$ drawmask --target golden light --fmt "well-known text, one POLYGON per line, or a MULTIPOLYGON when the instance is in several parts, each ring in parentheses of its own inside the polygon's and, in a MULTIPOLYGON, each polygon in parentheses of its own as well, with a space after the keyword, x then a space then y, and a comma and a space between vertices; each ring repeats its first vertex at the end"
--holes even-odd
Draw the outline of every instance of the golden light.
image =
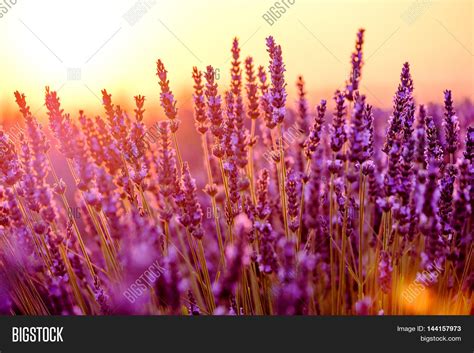
POLYGON ((65 108, 75 113, 80 107, 100 112, 100 89, 107 88, 112 94, 127 97, 140 93, 157 101, 157 85, 154 73, 156 58, 162 58, 168 68, 171 84, 178 97, 183 96, 178 104, 184 104, 192 83, 190 76, 192 66, 204 67, 210 63, 220 70, 223 83, 228 81, 229 53, 232 37, 239 36, 242 46, 242 56, 253 55, 257 64, 268 65, 264 39, 271 33, 282 46, 287 70, 286 76, 291 94, 298 74, 305 76, 312 104, 322 98, 330 98, 335 89, 342 87, 348 75, 350 54, 353 49, 356 31, 360 27, 366 28, 366 39, 362 86, 372 104, 390 108, 402 63, 408 60, 411 64, 415 83, 415 95, 419 101, 441 100, 443 89, 452 89, 457 99, 474 96, 473 81, 474 74, 472 36, 473 11, 472 0, 459 0, 454 7, 450 1, 427 2, 426 8, 416 8, 416 1, 371 1, 369 7, 363 0, 330 1, 298 0, 271 26, 263 17, 273 2, 254 2, 250 0, 228 1, 210 0, 200 5, 191 0, 161 2, 153 0, 114 0, 69 2, 57 0, 18 2, 0 20, 2 34, 0 103, 2 110, 0 120, 6 118, 6 105, 12 103, 12 92, 17 89, 25 92, 32 107, 41 107, 46 84, 59 91, 65 108), (130 10, 141 3, 142 14, 130 21, 130 10))

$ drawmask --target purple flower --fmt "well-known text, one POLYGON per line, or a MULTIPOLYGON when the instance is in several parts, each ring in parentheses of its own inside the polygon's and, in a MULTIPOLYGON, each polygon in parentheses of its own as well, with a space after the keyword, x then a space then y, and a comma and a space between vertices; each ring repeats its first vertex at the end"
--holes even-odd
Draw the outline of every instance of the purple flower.
POLYGON ((469 160, 471 164, 471 166, 474 162, 474 127, 470 126, 469 126, 467 130, 466 142, 465 144, 466 146, 464 154, 465 158, 469 160))
POLYGON ((425 150, 425 158, 428 163, 435 163, 439 166, 443 160, 444 153, 441 145, 438 138, 438 130, 436 126, 432 116, 428 116, 425 118, 426 128, 426 136, 427 142, 425 150))
POLYGON ((260 270, 267 275, 278 271, 278 264, 276 255, 275 250, 275 235, 271 226, 268 222, 264 221, 265 222, 257 222, 255 227, 260 237, 260 255, 258 260, 260 270))
POLYGON ((321 213, 321 196, 324 186, 322 179, 324 168, 324 161, 322 157, 323 148, 319 146, 316 150, 311 161, 311 172, 308 184, 307 195, 304 195, 305 199, 305 223, 308 228, 314 228, 319 232, 321 213))
POLYGON ((282 123, 285 117, 286 110, 285 105, 287 96, 286 89, 286 84, 284 78, 285 66, 283 62, 281 46, 275 44, 273 37, 269 36, 266 40, 267 44, 267 50, 270 56, 270 61, 269 70, 271 77, 271 85, 269 93, 270 95, 270 102, 272 106, 272 121, 277 125, 282 123))
POLYGON ((425 152, 426 137, 425 128, 426 122, 425 124, 426 112, 424 105, 420 105, 419 110, 416 129, 415 131, 416 141, 416 161, 424 167, 426 167, 425 152))
POLYGON ((99 304, 100 310, 101 315, 106 315, 110 314, 111 310, 109 304, 109 297, 106 293, 102 284, 99 278, 96 276, 94 279, 94 295, 97 302, 99 304))
MULTIPOLYGON (((22 176, 22 173, 19 160, 17 154, 15 150, 15 146, 12 141, 10 141, 8 136, 2 131, 0 131, 0 150, 2 153, 0 160, 0 180, 7 185, 11 186, 15 184, 19 181, 22 176)), ((30 179, 30 174, 25 177, 30 179)))
POLYGON ((308 110, 308 103, 306 97, 305 84, 304 80, 302 76, 298 76, 297 84, 298 102, 297 103, 299 122, 299 126, 301 130, 306 132, 308 129, 308 121, 309 117, 308 110))
MULTIPOLYGON (((60 100, 55 91, 50 91, 49 87, 46 87, 45 104, 48 110, 49 124, 51 130, 59 143, 59 150, 68 158, 72 158, 72 154, 74 150, 72 146, 74 139, 74 134, 71 127, 71 120, 69 114, 65 114, 63 109, 61 109, 60 100)), ((28 116, 30 114, 29 109, 24 101, 25 97, 16 93, 17 102, 21 102, 20 107, 24 116, 28 116)))
POLYGON ((350 147, 349 160, 353 162, 357 162, 361 164, 366 161, 369 157, 370 134, 365 117, 365 95, 357 95, 356 100, 352 115, 351 123, 350 140, 350 147))
POLYGON ((392 262, 390 254, 386 251, 382 251, 380 257, 378 268, 378 282, 381 288, 384 293, 389 293, 391 288, 392 276, 392 270, 393 270, 391 262, 392 262))
MULTIPOLYGON (((177 198, 180 194, 180 190, 175 156, 174 151, 171 146, 170 125, 169 121, 162 121, 159 125, 160 135, 159 133, 160 140, 159 157, 156 161, 158 178, 158 183, 160 187, 160 192, 165 199, 169 199, 173 196, 177 198)), ((171 205, 167 202, 162 205, 161 216, 163 220, 168 221, 171 217, 171 205)))
POLYGON ((345 117, 346 111, 346 107, 344 103, 344 94, 338 90, 335 93, 334 99, 336 103, 336 108, 333 117, 331 136, 331 149, 336 153, 340 151, 343 145, 347 139, 346 126, 345 117))
MULTIPOLYGON (((236 205, 240 199, 240 195, 239 174, 239 170, 236 162, 236 158, 234 156, 228 159, 227 159, 223 166, 226 175, 228 180, 229 192, 229 196, 230 202, 234 205, 236 205)), ((229 210, 229 214, 232 218, 236 213, 235 208, 231 207, 232 205, 227 205, 229 210)))
POLYGON ((202 228, 202 212, 201 207, 197 199, 197 195, 196 184, 190 173, 188 163, 184 161, 183 165, 181 186, 182 196, 181 202, 179 204, 182 210, 179 220, 182 225, 186 227, 190 234, 198 239, 202 239, 204 234, 202 228))
POLYGON ((208 129, 208 120, 206 114, 205 102, 204 93, 204 86, 202 82, 202 72, 197 69, 197 67, 193 67, 193 71, 192 75, 194 82, 194 93, 193 97, 194 103, 194 115, 196 123, 197 129, 203 135, 208 129))
POLYGON ((326 100, 321 100, 320 104, 316 107, 317 113, 315 117, 314 123, 304 144, 306 157, 309 159, 311 158, 311 154, 316 150, 321 140, 322 127, 324 123, 324 118, 326 110, 326 100))
POLYGON ((261 95, 260 96, 260 103, 261 109, 264 114, 263 115, 266 128, 273 129, 276 125, 272 118, 272 105, 271 96, 269 92, 269 86, 267 82, 267 75, 265 70, 263 66, 259 66, 258 71, 258 76, 260 84, 259 87, 261 95))
POLYGON ((227 268, 224 278, 213 286, 213 293, 221 307, 221 309, 218 308, 218 312, 222 311, 222 307, 225 307, 231 297, 236 294, 237 285, 242 274, 242 266, 246 265, 249 261, 247 248, 243 238, 239 238, 239 240, 236 244, 226 246, 225 253, 227 268))
POLYGON ((385 144, 382 151, 389 155, 393 142, 400 139, 400 135, 403 128, 403 116, 407 107, 412 103, 413 83, 411 77, 409 64, 406 62, 403 67, 400 77, 400 83, 394 98, 393 112, 389 121, 389 127, 387 131, 385 144))
POLYGON ((231 72, 231 86, 230 90, 234 96, 235 102, 234 108, 234 112, 236 119, 242 120, 244 115, 244 111, 242 97, 242 72, 240 58, 240 51, 238 39, 234 38, 232 47, 231 51, 232 55, 231 72))
POLYGON ((449 89, 444 92, 445 114, 444 125, 445 129, 446 143, 446 152, 453 154, 455 153, 458 145, 458 141, 459 125, 457 116, 455 114, 451 92, 449 89))
POLYGON ((218 93, 218 86, 215 81, 215 77, 214 70, 212 66, 207 66, 207 70, 204 75, 206 79, 205 91, 205 95, 207 100, 208 116, 209 120, 211 124, 210 129, 214 138, 214 148, 213 152, 216 157, 222 158, 224 152, 221 145, 220 146, 222 140, 224 131, 223 128, 223 119, 221 107, 221 97, 218 93))
POLYGON ((356 315, 362 316, 366 316, 370 314, 371 306, 372 308, 373 300, 369 297, 367 296, 362 299, 356 302, 355 305, 355 311, 356 315))
POLYGON ((246 90, 248 102, 248 115, 250 119, 257 119, 260 115, 259 109, 258 94, 258 86, 256 82, 256 78, 254 70, 253 62, 253 58, 249 56, 245 61, 246 79, 247 83, 246 86, 246 90))
POLYGON ((430 262, 438 261, 443 262, 447 252, 446 241, 440 233, 440 223, 438 215, 438 207, 440 196, 440 192, 437 183, 438 168, 432 164, 428 166, 428 173, 424 196, 424 200, 421 212, 420 221, 420 231, 425 237, 425 255, 430 262))
POLYGON ((408 230, 408 223, 411 217, 409 205, 410 197, 413 187, 413 163, 415 148, 415 141, 413 135, 413 126, 415 110, 414 104, 410 104, 406 108, 403 121, 403 135, 402 139, 403 143, 401 153, 399 171, 400 169, 399 182, 399 186, 397 192, 400 201, 400 205, 396 217, 399 223, 398 227, 400 234, 407 234, 408 230))
POLYGON ((268 187, 269 181, 269 173, 267 169, 263 169, 260 173, 259 177, 257 181, 256 192, 257 197, 256 214, 259 220, 263 220, 267 219, 271 212, 271 209, 269 203, 268 187))
POLYGON ((295 232, 299 227, 299 217, 301 186, 301 179, 298 173, 291 169, 287 171, 285 190, 287 195, 288 205, 287 203, 289 222, 289 227, 291 231, 295 232))
POLYGON ((346 98, 350 101, 354 101, 354 93, 359 89, 359 83, 361 75, 361 71, 363 62, 362 57, 363 55, 362 48, 364 41, 364 35, 365 29, 362 28, 358 30, 356 42, 355 49, 351 56, 351 64, 352 68, 350 77, 349 81, 346 86, 346 98))
POLYGON ((159 83, 161 90, 160 97, 161 105, 163 108, 168 119, 172 120, 176 119, 178 112, 176 106, 176 100, 175 100, 172 92, 169 87, 169 81, 167 78, 167 71, 164 66, 164 65, 160 59, 157 62, 157 75, 159 79, 159 83))
POLYGON ((392 143, 390 152, 388 156, 388 169, 385 175, 384 182, 384 186, 385 196, 388 197, 395 195, 398 192, 400 184, 400 165, 399 165, 401 150, 400 141, 396 140, 392 143))
POLYGON ((453 165, 449 164, 444 172, 444 174, 440 182, 439 188, 440 192, 440 196, 438 204, 438 215, 440 220, 441 230, 442 235, 449 241, 452 239, 453 231, 451 225, 451 218, 453 207, 453 200, 454 184, 457 173, 457 168, 453 165))

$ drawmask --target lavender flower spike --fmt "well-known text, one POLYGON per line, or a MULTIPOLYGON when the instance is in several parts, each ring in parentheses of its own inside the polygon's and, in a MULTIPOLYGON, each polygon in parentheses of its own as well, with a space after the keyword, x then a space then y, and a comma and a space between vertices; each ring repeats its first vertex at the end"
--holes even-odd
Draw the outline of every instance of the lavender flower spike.
POLYGON ((369 157, 370 133, 366 123, 364 114, 365 106, 365 97, 366 96, 362 95, 357 97, 352 116, 351 123, 350 148, 349 159, 353 162, 357 162, 360 164, 364 163, 369 157))
POLYGON ((444 93, 445 113, 445 118, 443 124, 445 129, 446 143, 446 152, 454 155, 458 146, 458 140, 459 126, 458 119, 455 113, 453 105, 452 95, 450 90, 446 90, 444 93))
POLYGON ((365 29, 361 28, 357 33, 357 37, 355 49, 351 56, 351 63, 352 67, 351 74, 349 81, 346 87, 346 98, 350 101, 354 101, 354 93, 359 89, 359 83, 361 75, 362 63, 363 65, 362 57, 363 53, 362 48, 364 41, 364 35, 365 29))
POLYGON ((338 90, 337 90, 335 94, 334 99, 336 103, 336 107, 333 119, 332 127, 331 142, 331 147, 332 151, 336 153, 340 151, 343 145, 347 139, 345 120, 346 107, 344 103, 344 94, 338 90))
POLYGON ((273 37, 270 36, 266 39, 267 43, 267 50, 270 56, 270 62, 269 69, 271 76, 271 85, 269 93, 273 110, 272 119, 276 125, 283 122, 286 112, 285 105, 287 96, 286 89, 286 84, 284 78, 285 66, 283 62, 281 46, 275 44, 273 37))

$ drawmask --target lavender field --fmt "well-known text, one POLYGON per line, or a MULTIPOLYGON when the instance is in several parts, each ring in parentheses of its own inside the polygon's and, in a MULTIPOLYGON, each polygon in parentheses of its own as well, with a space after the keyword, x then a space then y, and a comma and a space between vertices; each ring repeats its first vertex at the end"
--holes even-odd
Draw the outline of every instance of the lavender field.
POLYGON ((231 82, 218 84, 214 67, 190 68, 189 75, 193 82, 194 119, 181 116, 165 64, 158 59, 156 70, 163 117, 146 125, 146 97, 135 96, 136 109, 126 112, 106 90, 102 90, 103 116, 93 117, 82 111, 70 114, 63 110, 57 92, 45 88, 46 117, 33 114, 23 93, 14 93, 25 127, 16 139, 7 127, 0 131, 0 313, 6 315, 366 315, 473 314, 474 107, 469 101, 457 101, 455 91, 439 92, 439 103, 415 102, 416 77, 411 75, 409 63, 400 63, 400 81, 394 92, 392 111, 377 108, 362 87, 364 30, 357 33, 346 82, 330 97, 309 97, 303 77, 285 77, 285 51, 272 36, 266 39, 268 62, 263 67, 241 54, 238 38, 231 43, 231 82), (191 143, 179 138, 180 130, 194 125, 201 143, 191 143), (296 83, 298 96, 290 100, 286 88, 296 83), (52 158, 52 151, 61 153, 61 158, 52 158))

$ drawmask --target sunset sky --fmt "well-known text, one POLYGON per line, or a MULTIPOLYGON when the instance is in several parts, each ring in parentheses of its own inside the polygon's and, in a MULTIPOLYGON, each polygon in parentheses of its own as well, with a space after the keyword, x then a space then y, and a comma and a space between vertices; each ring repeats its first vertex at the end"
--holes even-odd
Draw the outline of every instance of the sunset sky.
POLYGON ((64 107, 74 113, 81 108, 94 112, 100 112, 100 90, 104 88, 126 104, 132 102, 132 95, 142 94, 148 97, 148 107, 158 105, 158 88, 155 72, 155 61, 161 57, 168 70, 172 88, 178 98, 178 104, 190 104, 191 72, 193 66, 204 68, 209 63, 220 70, 220 84, 225 87, 228 82, 230 46, 234 36, 240 37, 242 56, 253 55, 257 64, 268 65, 264 38, 271 34, 282 47, 287 70, 286 77, 291 95, 298 74, 302 74, 307 82, 311 105, 323 98, 330 98, 335 89, 341 88, 349 73, 349 57, 354 48, 356 30, 361 27, 366 29, 362 89, 371 104, 389 108, 402 65, 406 61, 410 61, 415 85, 415 96, 419 102, 441 101, 443 89, 452 88, 456 100, 465 97, 474 98, 473 23, 474 12, 472 0, 432 1, 427 0, 389 1, 296 0, 272 26, 261 17, 276 1, 166 0, 67 0, 18 0, 0 19, 0 120, 6 118, 13 102, 13 91, 18 89, 26 94, 32 109, 40 115, 46 114, 41 109, 46 84, 59 91, 64 107), (129 11, 134 7, 144 10, 141 15, 129 11))

